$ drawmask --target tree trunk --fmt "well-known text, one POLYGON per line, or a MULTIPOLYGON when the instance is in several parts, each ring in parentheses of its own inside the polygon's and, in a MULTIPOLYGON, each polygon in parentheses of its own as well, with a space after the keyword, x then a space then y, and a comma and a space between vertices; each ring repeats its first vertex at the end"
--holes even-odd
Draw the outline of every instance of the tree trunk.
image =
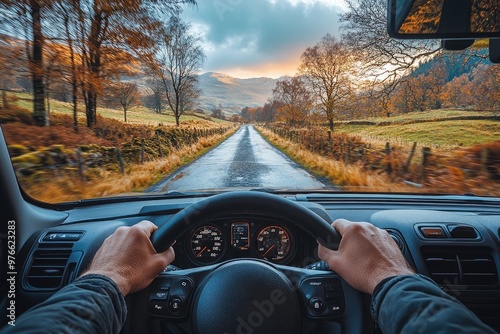
POLYGON ((126 124, 127 120, 127 109, 124 105, 123 107, 124 115, 124 121, 126 124))
POLYGON ((77 83, 75 79, 72 79, 72 93, 73 113, 73 129, 75 133, 78 133, 78 118, 77 97, 77 93, 78 87, 77 83))
POLYGON ((329 118, 329 127, 332 133, 333 131, 334 133, 334 122, 332 118, 329 118))
POLYGON ((71 101, 73 105, 73 129, 75 133, 78 133, 78 104, 77 106, 78 100, 78 87, 77 72, 73 42, 69 28, 69 18, 66 12, 66 15, 64 19, 67 42, 69 49, 70 53, 71 71, 71 82, 72 96, 71 101))
POLYGON ((41 126, 45 124, 46 111, 45 110, 45 90, 43 76, 43 51, 44 37, 42 32, 41 15, 41 10, 40 5, 37 0, 31 0, 30 3, 32 19, 33 41, 33 49, 32 66, 31 70, 34 95, 33 117, 37 124, 41 126))
POLYGON ((92 88, 89 88, 89 89, 86 94, 87 94, 87 100, 86 109, 87 127, 92 128, 96 123, 96 113, 97 99, 97 95, 94 93, 92 88))
POLYGON ((88 99, 86 107, 87 127, 91 128, 95 125, 97 120, 96 116, 98 92, 99 81, 101 66, 101 45, 100 36, 103 29, 104 21, 102 13, 96 12, 92 21, 91 32, 89 38, 88 66, 90 71, 90 77, 91 83, 88 85, 87 90, 88 99))

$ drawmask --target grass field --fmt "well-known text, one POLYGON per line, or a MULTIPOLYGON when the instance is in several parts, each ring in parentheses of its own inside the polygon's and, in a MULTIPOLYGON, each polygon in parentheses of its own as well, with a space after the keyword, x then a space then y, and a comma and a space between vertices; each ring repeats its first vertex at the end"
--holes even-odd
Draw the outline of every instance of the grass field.
POLYGON ((372 118, 366 120, 376 122, 390 122, 394 124, 380 125, 337 124, 334 132, 361 136, 370 139, 400 143, 406 142, 411 143, 416 142, 420 144, 435 147, 454 147, 458 146, 465 147, 500 140, 500 122, 486 119, 482 120, 446 120, 446 118, 453 118, 465 116, 491 116, 491 113, 450 110, 437 110, 439 111, 419 112, 396 116, 389 118, 372 118), (400 124, 405 122, 416 122, 409 124, 400 124))
MULTIPOLYGON (((172 112, 167 111, 162 114, 157 114, 144 107, 132 107, 127 113, 127 123, 134 124, 147 124, 152 125, 175 123, 175 118, 172 112)), ((50 102, 50 108, 51 112, 56 113, 68 114, 72 115, 73 111, 73 104, 51 99, 50 102)), ((11 92, 7 95, 17 98, 16 104, 21 107, 31 110, 33 106, 32 95, 27 93, 13 93, 11 92)), ((97 113, 102 116, 123 121, 124 119, 123 110, 111 109, 98 107, 97 113)), ((191 112, 190 114, 181 116, 180 120, 181 122, 202 120, 210 120, 217 123, 229 123, 226 121, 210 117, 207 115, 197 115, 191 112)), ((79 116, 85 117, 84 106, 82 103, 79 107, 79 116)))

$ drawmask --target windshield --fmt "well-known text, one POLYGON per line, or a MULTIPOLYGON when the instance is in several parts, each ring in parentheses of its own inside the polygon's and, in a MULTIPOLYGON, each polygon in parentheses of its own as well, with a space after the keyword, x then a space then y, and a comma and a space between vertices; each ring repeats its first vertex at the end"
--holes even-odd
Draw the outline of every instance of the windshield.
POLYGON ((488 40, 479 40, 465 51, 445 51, 438 40, 393 40, 386 35, 387 0, 305 0, 197 1, 193 0, 79 1, 52 0, 48 1, 0 1, 0 85, 1 93, 0 122, 19 184, 28 195, 43 202, 55 203, 124 195, 215 192, 236 189, 262 189, 279 192, 351 192, 500 195, 500 67, 488 61, 488 40))

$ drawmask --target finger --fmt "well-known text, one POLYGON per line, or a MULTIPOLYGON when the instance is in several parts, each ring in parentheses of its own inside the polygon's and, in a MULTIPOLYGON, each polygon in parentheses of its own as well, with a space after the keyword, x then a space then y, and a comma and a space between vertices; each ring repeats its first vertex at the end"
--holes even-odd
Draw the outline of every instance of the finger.
POLYGON ((170 248, 163 252, 155 255, 158 259, 160 259, 159 269, 160 271, 166 268, 169 264, 173 262, 175 258, 175 252, 173 248, 171 246, 170 248))
POLYGON ((136 227, 145 232, 149 239, 150 236, 151 238, 152 233, 158 228, 155 224, 149 221, 145 220, 142 221, 134 225, 136 227))
POLYGON ((352 222, 348 220, 344 219, 336 219, 332 224, 333 227, 342 235, 344 234, 346 229, 352 222))
POLYGON ((318 254, 319 258, 326 262, 333 269, 338 261, 339 256, 341 255, 337 252, 339 251, 334 251, 325 247, 321 245, 319 245, 318 250, 318 254))

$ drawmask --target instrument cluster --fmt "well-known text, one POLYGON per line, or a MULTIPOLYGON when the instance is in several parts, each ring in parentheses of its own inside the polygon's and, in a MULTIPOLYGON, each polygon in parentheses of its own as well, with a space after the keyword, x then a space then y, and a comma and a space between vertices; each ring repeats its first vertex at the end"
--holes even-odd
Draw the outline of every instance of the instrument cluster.
POLYGON ((190 261, 197 265, 209 265, 233 258, 257 258, 267 260, 276 263, 285 264, 294 256, 296 249, 295 236, 291 230, 279 221, 263 218, 235 219, 228 218, 211 220, 198 225, 187 233, 185 242, 186 252, 190 261))

